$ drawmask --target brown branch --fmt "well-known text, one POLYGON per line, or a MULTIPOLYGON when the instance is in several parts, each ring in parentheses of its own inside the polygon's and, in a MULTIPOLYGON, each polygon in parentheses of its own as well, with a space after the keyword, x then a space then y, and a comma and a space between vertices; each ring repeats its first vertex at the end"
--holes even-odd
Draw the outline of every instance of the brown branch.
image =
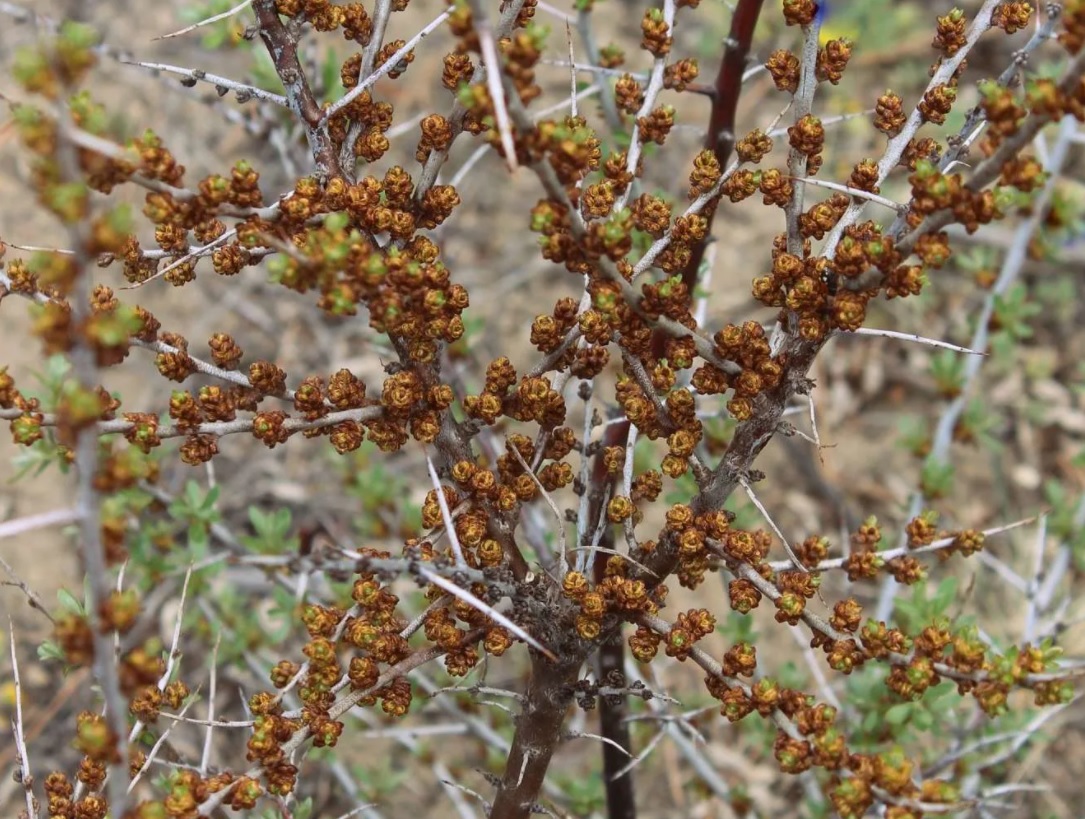
POLYGON ((285 90, 290 109, 306 127, 306 136, 317 168, 328 177, 341 176, 342 172, 337 148, 333 143, 327 123, 322 122, 322 111, 314 96, 297 53, 297 36, 288 29, 279 18, 274 0, 255 0, 254 6, 259 26, 260 35, 266 47, 285 90))
POLYGON ((552 663, 540 654, 533 654, 531 676, 522 711, 516 719, 516 731, 505 769, 489 819, 526 819, 532 814, 537 795, 540 791, 551 759, 560 741, 567 707, 572 701, 575 682, 586 650, 581 646, 571 646, 558 652, 562 659, 557 663, 552 663))
MULTIPOLYGON (((564 688, 575 679, 577 669, 590 652, 590 646, 576 646, 562 655, 563 663, 555 666, 536 656, 526 704, 518 720, 513 746, 491 815, 492 819, 521 819, 528 816, 560 736, 565 708, 571 696, 564 688)), ((775 396, 763 401, 754 418, 739 427, 735 439, 740 444, 706 480, 699 497, 701 509, 713 507, 716 500, 730 494, 776 429, 793 385, 805 380, 805 373, 821 345, 810 346, 809 355, 795 358, 803 377, 794 381, 783 378, 775 396)), ((734 145, 733 123, 745 60, 763 0, 739 0, 720 73, 706 145, 720 156, 723 167, 734 145)), ((613 774, 625 761, 607 761, 607 749, 618 755, 617 747, 603 742, 610 815, 614 819, 636 815, 631 775, 610 781, 613 774)), ((711 342, 662 316, 654 325, 653 350, 660 358, 667 335, 693 335, 699 355, 729 371, 734 364, 719 359, 711 342)), ((673 545, 657 549, 647 570, 651 587, 674 571, 677 555, 673 545)), ((597 641, 603 661, 621 663, 621 623, 615 623, 597 641)), ((629 751, 628 731, 604 714, 603 735, 629 751)), ((695 248, 695 259, 682 275, 691 293, 708 240, 695 248)), ((617 282, 627 302, 636 310, 640 300, 631 284, 616 273, 608 277, 617 282)), ((606 442, 624 441, 630 428, 623 422, 607 429, 606 442)), ((590 490, 607 484, 597 455, 590 490)), ((595 492, 588 521, 599 519, 602 493, 595 492)), ((574 221, 574 236, 584 228, 574 221)))
MULTIPOLYGON (((721 508, 734 490, 739 486, 740 478, 748 475, 755 460, 780 428, 783 412, 791 395, 807 393, 812 385, 806 375, 825 341, 810 342, 796 336, 790 336, 778 358, 786 363, 785 370, 778 386, 762 393, 756 399, 752 417, 738 426, 720 463, 700 486, 700 492, 689 502, 695 514, 721 508)), ((652 574, 643 573, 641 577, 649 588, 654 588, 677 568, 677 548, 673 538, 664 538, 652 553, 639 558, 652 574)))

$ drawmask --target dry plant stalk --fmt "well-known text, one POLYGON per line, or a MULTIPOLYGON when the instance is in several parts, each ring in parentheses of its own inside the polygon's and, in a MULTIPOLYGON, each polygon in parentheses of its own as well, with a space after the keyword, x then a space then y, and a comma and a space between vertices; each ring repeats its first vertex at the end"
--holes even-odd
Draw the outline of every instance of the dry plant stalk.
MULTIPOLYGON (((563 739, 574 699, 601 699, 611 816, 634 816, 629 727, 610 710, 647 691, 628 676, 624 647, 643 665, 663 654, 702 666, 708 691, 729 720, 766 719, 776 731, 774 754, 783 773, 824 772, 817 781, 839 815, 858 818, 880 804, 896 819, 969 807, 951 780, 917 770, 890 750, 858 753, 830 700, 759 674, 757 646, 741 642, 716 659, 696 645, 723 619, 771 605, 783 627, 805 628, 829 673, 882 664, 888 689, 905 702, 948 679, 989 714, 1000 712, 1014 689, 1028 689, 1042 706, 1068 702, 1075 668, 1035 641, 999 655, 975 634, 932 622, 912 634, 867 616, 853 597, 811 607, 827 574, 909 584, 924 577, 923 554, 973 556, 985 547, 980 530, 938 531, 919 497, 899 548, 879 551, 883 528, 867 520, 838 557, 823 536, 775 547, 786 555, 769 560, 777 527, 757 500, 755 460, 775 435, 792 432, 784 414, 814 388, 809 369, 831 337, 862 331, 870 303, 914 296, 951 254, 946 226, 975 230, 1006 215, 999 191, 1042 192, 1049 178, 1027 149, 1045 127, 1085 119, 1085 1, 1046 4, 1035 35, 1001 83, 986 84, 963 132, 943 142, 918 133, 952 112, 966 58, 978 41, 1033 24, 1030 3, 986 1, 972 17, 959 11, 937 18, 930 83, 914 106, 889 91, 875 100, 871 125, 885 136, 882 157, 862 161, 817 199, 826 133, 815 99, 845 73, 854 43, 820 39, 815 0, 783 0, 783 19, 803 33, 798 51, 775 50, 763 64, 789 105, 786 131, 767 122, 740 134, 735 114, 762 0, 737 0, 714 85, 699 84, 697 61, 673 55, 674 33, 707 12, 694 0, 663 0, 641 23, 649 73, 595 74, 609 120, 630 133, 628 148, 607 153, 585 116, 533 116, 543 39, 536 0, 453 3, 410 41, 388 39, 389 21, 408 1, 251 0, 229 10, 267 50, 283 86, 279 95, 196 68, 142 64, 289 112, 306 138, 311 168, 288 191, 269 197, 248 162, 191 183, 164 138, 150 131, 121 145, 105 137, 100 110, 82 87, 104 49, 86 27, 64 24, 21 59, 17 80, 34 101, 13 108, 19 136, 34 160, 33 193, 67 230, 66 250, 3 260, 0 293, 37 303, 36 342, 71 359, 71 377, 48 412, 0 369, 0 411, 19 445, 53 440, 80 477, 74 513, 90 582, 86 611, 59 616, 55 636, 69 665, 93 667, 105 708, 81 714, 75 738, 84 759, 76 778, 57 771, 41 781, 51 817, 198 817, 285 799, 300 788, 297 753, 306 746, 334 747, 355 705, 402 717, 413 707, 412 673, 439 659, 457 677, 519 645, 530 661, 529 683, 514 695, 515 727, 504 768, 479 797, 492 819, 519 819, 546 808, 547 770, 563 739), (250 697, 251 719, 207 727, 248 731, 247 759, 210 774, 206 761, 175 773, 169 794, 155 793, 144 773, 159 751, 131 744, 143 726, 163 734, 162 709, 181 710, 193 690, 167 664, 124 638, 148 612, 138 594, 117 586, 129 525, 106 511, 106 500, 138 484, 153 494, 159 466, 147 455, 175 438, 184 464, 203 465, 236 433, 303 448, 325 438, 341 454, 373 441, 385 453, 422 445, 434 483, 422 507, 423 532, 394 553, 345 546, 311 558, 310 572, 350 571, 351 602, 304 605, 305 657, 284 658, 269 672, 273 688, 250 697), (545 259, 568 270, 571 293, 525 329, 540 356, 519 372, 508 358, 475 363, 483 390, 469 395, 448 365, 446 350, 461 338, 470 297, 429 235, 462 205, 459 190, 438 180, 455 141, 482 139, 512 170, 537 176, 541 196, 528 215, 545 259), (281 286, 309 295, 331 316, 355 316, 388 338, 397 359, 383 383, 366 383, 349 370, 293 378, 271 361, 250 361, 230 334, 212 335, 207 356, 102 280, 118 265, 130 286, 185 285, 208 265, 224 277, 267 263, 281 286), (752 278, 753 296, 779 313, 772 328, 753 320, 714 328, 697 319, 694 295, 719 202, 757 198, 781 211, 787 228, 773 242, 771 271, 752 278), (371 175, 388 150, 394 107, 380 98, 377 80, 404 75, 427 34, 442 25, 458 39, 440 81, 453 97, 420 121, 413 173, 397 165, 371 175), (663 92, 702 93, 711 103, 704 149, 695 157, 682 210, 638 188, 649 144, 663 145, 676 122, 663 92), (100 387, 100 370, 121 365, 134 347, 149 351, 163 379, 181 384, 200 373, 211 385, 173 391, 160 405, 131 412, 100 387), (357 48, 340 68, 345 97, 327 105, 319 100, 298 43, 308 36, 343 37, 357 48), (729 579, 729 610, 664 611, 670 582, 693 588, 716 574, 729 579), (133 223, 107 197, 118 186, 141 186, 156 248, 143 247, 133 223), (1028 54, 1054 36, 1065 58, 1059 76, 1012 84, 1028 54), (766 513, 768 529, 740 530, 723 505, 740 486, 766 513), (720 457, 706 446, 702 416, 721 402, 736 426, 720 457), (408 613, 388 584, 409 575, 427 589, 424 612, 408 613), (666 441, 667 453, 647 470, 633 467, 636 440, 666 441), (697 487, 689 502, 663 506, 663 486, 690 473, 697 487), (907 175, 911 197, 898 203, 879 195, 890 174, 907 175), (565 540, 561 492, 577 494, 576 539, 565 540), (585 404, 582 430, 565 424, 573 394, 585 404), (654 507, 666 525, 650 533, 643 521, 654 507), (892 223, 879 224, 867 212, 888 206, 892 223), (593 441, 604 405, 616 411, 593 441), (563 547, 537 547, 539 528, 563 547), (601 669, 593 682, 585 670, 598 655, 601 669), (651 237, 645 250, 634 253, 634 236, 651 237)), ((573 22, 598 69, 616 69, 624 57, 595 47, 591 33, 592 0, 582 0, 573 22)), ((215 531, 239 562, 261 563, 227 531, 215 531)), ((25 770, 27 815, 40 810, 25 770)), ((1034 202, 1034 228, 1046 211, 1043 197, 1034 202)))

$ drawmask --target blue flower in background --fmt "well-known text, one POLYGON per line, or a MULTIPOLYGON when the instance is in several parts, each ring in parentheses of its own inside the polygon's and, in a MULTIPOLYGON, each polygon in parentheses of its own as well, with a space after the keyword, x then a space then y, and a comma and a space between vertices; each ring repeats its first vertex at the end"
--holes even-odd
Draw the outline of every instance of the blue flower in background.
MULTIPOLYGON (((834 16, 832 12, 832 5, 826 0, 818 0, 815 20, 820 27, 819 34, 819 40, 822 45, 830 40, 845 38, 854 41, 858 34, 857 21, 854 14, 839 13, 834 16), (833 16, 832 22, 828 19, 833 16)), ((837 7, 842 7, 840 3, 836 3, 837 7)))

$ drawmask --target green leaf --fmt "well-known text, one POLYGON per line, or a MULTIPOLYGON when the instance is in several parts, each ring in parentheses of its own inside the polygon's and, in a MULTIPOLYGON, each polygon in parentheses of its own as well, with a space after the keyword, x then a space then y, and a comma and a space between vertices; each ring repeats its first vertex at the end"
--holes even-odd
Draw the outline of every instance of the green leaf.
POLYGON ((28 476, 32 478, 40 476, 50 465, 57 462, 66 463, 66 459, 61 456, 59 449, 49 434, 37 441, 29 447, 20 447, 18 452, 10 461, 16 471, 7 482, 14 483, 28 476))
POLYGON ((86 611, 82 603, 76 598, 66 589, 62 588, 57 591, 58 599, 62 608, 68 612, 80 616, 85 616, 86 611))
POLYGON ((932 713, 921 707, 917 707, 912 717, 911 724, 917 731, 924 732, 931 730, 934 724, 934 717, 932 713))
POLYGON ((244 537, 240 538, 244 544, 255 551, 266 554, 297 550, 299 543, 298 538, 289 536, 292 525, 292 515, 288 508, 279 508, 267 513, 257 507, 253 506, 248 509, 249 519, 256 533, 256 537, 244 537))
POLYGON ((892 727, 899 728, 905 725, 911 718, 915 709, 912 702, 904 702, 892 706, 884 713, 885 721, 892 727))
POLYGON ((221 492, 221 487, 218 485, 214 485, 207 493, 201 502, 199 507, 201 511, 207 511, 212 510, 217 502, 221 492))
POLYGON ((921 476, 921 485, 924 495, 932 499, 942 498, 948 495, 952 490, 955 473, 955 469, 951 462, 928 458, 923 466, 921 476))
POLYGON ((52 641, 47 640, 38 646, 37 653, 38 660, 47 661, 53 660, 60 661, 64 661, 65 657, 64 652, 58 644, 52 641))
POLYGON ((207 529, 205 525, 198 521, 192 521, 189 525, 187 531, 187 539, 189 546, 196 553, 192 557, 203 558, 203 552, 209 541, 207 529))
POLYGON ((863 719, 861 725, 861 732, 867 734, 873 733, 877 728, 883 716, 875 712, 871 711, 866 714, 863 719))
POLYGON ((931 601, 931 606, 935 614, 941 614, 948 610, 953 601, 956 600, 959 583, 957 577, 946 577, 940 581, 939 585, 931 601))
POLYGON ((341 61, 337 57, 334 49, 329 49, 321 68, 321 74, 325 99, 339 98, 343 89, 340 72, 341 61))
POLYGON ((965 370, 965 362, 964 357, 951 350, 941 350, 932 356, 930 363, 930 372, 940 393, 947 396, 956 396, 959 392, 963 381, 965 370))

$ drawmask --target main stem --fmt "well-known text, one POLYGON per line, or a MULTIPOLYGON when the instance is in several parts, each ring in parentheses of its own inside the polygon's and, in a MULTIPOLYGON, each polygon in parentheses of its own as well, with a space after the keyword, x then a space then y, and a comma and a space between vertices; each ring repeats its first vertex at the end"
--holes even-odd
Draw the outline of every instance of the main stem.
POLYGON ((531 681, 524 701, 523 710, 517 718, 515 734, 504 774, 489 819, 528 819, 545 778, 550 761, 561 739, 561 733, 567 710, 573 698, 574 686, 583 658, 565 659, 558 663, 553 663, 540 654, 534 654, 532 661, 531 681))
MULTIPOLYGON (((531 679, 522 712, 518 718, 512 747, 491 814, 491 819, 527 819, 542 785, 551 759, 559 741, 567 707, 571 701, 577 674, 587 654, 575 653, 556 665, 540 655, 534 655, 531 679)), ((726 166, 735 142, 734 123, 746 60, 756 25, 764 0, 739 0, 732 18, 731 30, 716 80, 706 146, 714 151, 722 168, 726 166)), ((702 487, 697 508, 713 505, 733 489, 736 471, 720 469, 714 476, 711 487, 702 487)), ((632 779, 627 779, 613 794, 621 794, 611 807, 619 815, 635 815, 632 790, 632 779)), ((697 243, 691 262, 683 272, 683 278, 692 294, 707 241, 697 243)), ((774 432, 778 417, 778 412, 744 454, 747 467, 774 432)), ((664 572, 655 576, 665 578, 673 571, 677 556, 673 548, 664 548, 655 557, 664 572)), ((653 341, 653 354, 662 358, 664 338, 658 331, 653 341)), ((619 424, 612 431, 624 439, 629 427, 619 424)), ((619 624, 617 634, 604 635, 604 642, 613 639, 621 640, 619 624)), ((731 460, 742 460, 731 447, 731 460)), ((788 389, 785 385, 781 391, 786 396, 788 389)))

